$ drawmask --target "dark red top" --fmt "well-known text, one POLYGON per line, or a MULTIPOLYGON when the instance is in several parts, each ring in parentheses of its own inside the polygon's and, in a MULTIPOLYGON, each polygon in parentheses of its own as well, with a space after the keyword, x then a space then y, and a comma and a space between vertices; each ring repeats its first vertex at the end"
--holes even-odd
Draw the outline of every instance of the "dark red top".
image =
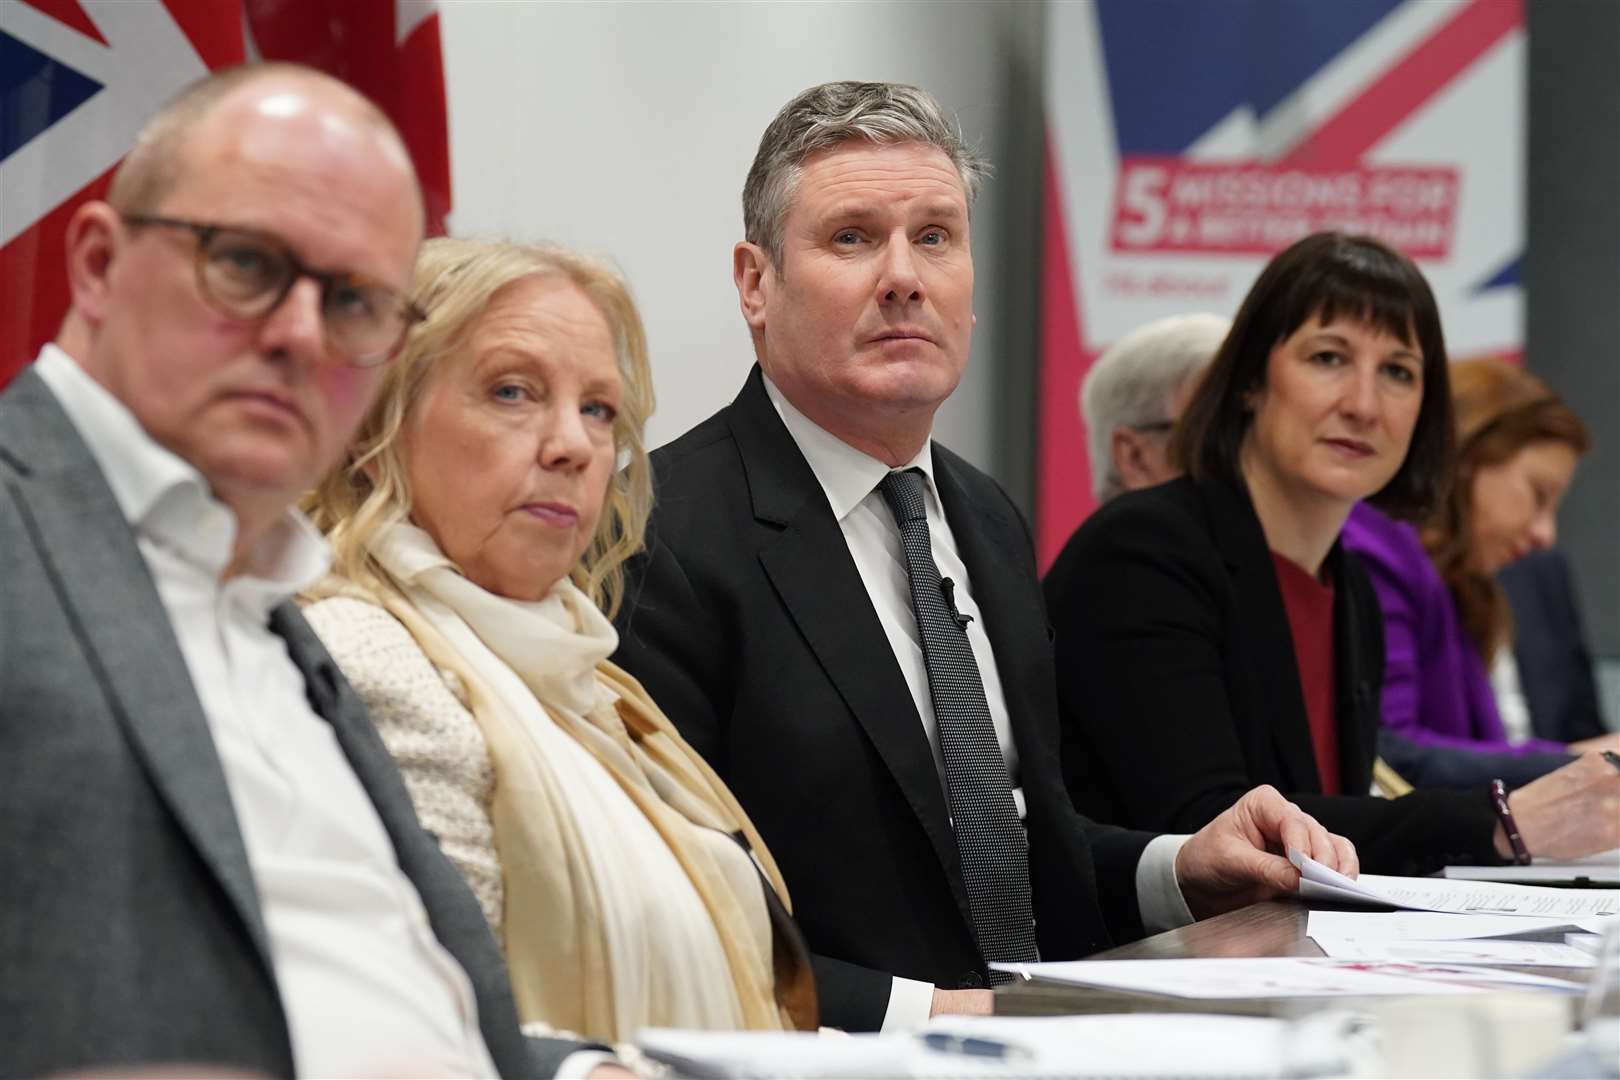
POLYGON ((1324 584, 1293 562, 1272 551, 1272 558, 1288 617, 1315 757, 1323 794, 1341 795, 1337 723, 1336 719, 1333 632, 1334 591, 1331 584, 1324 584))

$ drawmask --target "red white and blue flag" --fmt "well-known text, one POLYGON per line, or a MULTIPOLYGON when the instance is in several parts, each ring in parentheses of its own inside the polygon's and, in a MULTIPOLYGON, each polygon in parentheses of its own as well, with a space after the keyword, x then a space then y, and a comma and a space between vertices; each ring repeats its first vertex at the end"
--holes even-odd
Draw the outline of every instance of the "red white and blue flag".
POLYGON ((1268 257, 1310 231, 1337 228, 1380 236, 1416 259, 1436 291, 1451 355, 1516 355, 1523 347, 1519 268, 1524 244, 1524 33, 1521 0, 1357 0, 1353 3, 1306 3, 1288 0, 1093 0, 1052 6, 1047 61, 1047 138, 1037 543, 1044 568, 1093 505, 1077 389, 1091 363, 1107 346, 1146 321, 1191 310, 1232 314, 1268 257))
POLYGON ((402 130, 423 183, 431 230, 441 232, 452 201, 438 14, 432 0, 0 0, 0 283, 0 386, 54 335, 68 302, 63 245, 66 223, 80 201, 103 196, 116 166, 145 122, 178 90, 213 69, 261 58, 303 62, 342 78, 376 101, 402 130))

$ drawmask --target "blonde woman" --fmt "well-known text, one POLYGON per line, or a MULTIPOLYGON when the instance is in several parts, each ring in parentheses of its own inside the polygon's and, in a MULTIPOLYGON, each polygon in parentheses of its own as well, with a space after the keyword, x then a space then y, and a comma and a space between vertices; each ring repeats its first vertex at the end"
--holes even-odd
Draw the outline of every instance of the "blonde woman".
POLYGON ((424 822, 472 885, 506 954, 523 1020, 604 1040, 622 1041, 644 1026, 775 1029, 815 1026, 814 985, 777 867, 741 808, 635 681, 607 660, 618 642, 609 618, 622 599, 622 563, 640 547, 652 496, 642 429, 654 403, 644 333, 625 284, 615 271, 565 250, 447 239, 428 242, 418 263, 413 300, 428 315, 393 366, 345 464, 326 478, 306 506, 334 548, 334 571, 304 612, 369 708, 424 822))

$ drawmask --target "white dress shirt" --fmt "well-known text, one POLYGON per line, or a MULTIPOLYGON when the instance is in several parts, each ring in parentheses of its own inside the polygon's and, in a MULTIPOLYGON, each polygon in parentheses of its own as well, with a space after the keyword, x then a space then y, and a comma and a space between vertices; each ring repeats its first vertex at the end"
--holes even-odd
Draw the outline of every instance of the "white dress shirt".
MULTIPOLYGON (((898 526, 877 487, 891 467, 848 445, 803 415, 766 376, 764 382, 768 396, 824 492, 909 689, 930 744, 942 788, 947 797, 944 766, 924 656, 910 594, 910 584, 898 526)), ((957 610, 972 618, 965 630, 979 671, 996 736, 1008 769, 1015 804, 1021 820, 1026 812, 1018 758, 999 672, 970 580, 934 485, 931 438, 914 459, 898 469, 919 469, 924 477, 924 501, 933 557, 942 576, 955 582, 953 597, 957 610)), ((1174 860, 1187 837, 1164 835, 1151 840, 1140 858, 1135 878, 1143 925, 1150 931, 1171 929, 1194 921, 1175 880, 1174 860)), ((916 1029, 929 1018, 934 985, 895 976, 883 1025, 884 1031, 916 1029)))
POLYGON ((479 1025, 475 998, 466 973, 435 937, 416 889, 399 867, 385 827, 325 721, 308 704, 303 677, 268 624, 272 609, 326 573, 329 551, 303 515, 289 510, 249 552, 240 574, 223 579, 232 554, 237 521, 193 467, 152 440, 129 410, 60 350, 48 344, 35 364, 100 467, 134 532, 182 651, 219 754, 258 893, 298 1074, 318 1076, 495 1076, 479 1025))

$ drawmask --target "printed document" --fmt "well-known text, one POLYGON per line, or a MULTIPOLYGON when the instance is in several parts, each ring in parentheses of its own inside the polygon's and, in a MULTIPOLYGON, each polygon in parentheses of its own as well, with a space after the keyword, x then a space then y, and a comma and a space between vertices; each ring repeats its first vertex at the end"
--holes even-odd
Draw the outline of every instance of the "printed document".
POLYGON ((1491 968, 1384 961, 1365 962, 1295 957, 1042 962, 1038 963, 994 963, 991 967, 1032 979, 1187 998, 1234 999, 1291 997, 1461 994, 1513 986, 1581 993, 1583 986, 1565 980, 1491 968))
POLYGON ((1568 918, 1573 919, 1620 914, 1620 889, 1567 889, 1486 882, 1464 882, 1442 879, 1386 876, 1365 874, 1353 880, 1292 849, 1288 855, 1301 872, 1300 896, 1305 899, 1320 899, 1348 903, 1386 905, 1399 908, 1444 912, 1568 918))

